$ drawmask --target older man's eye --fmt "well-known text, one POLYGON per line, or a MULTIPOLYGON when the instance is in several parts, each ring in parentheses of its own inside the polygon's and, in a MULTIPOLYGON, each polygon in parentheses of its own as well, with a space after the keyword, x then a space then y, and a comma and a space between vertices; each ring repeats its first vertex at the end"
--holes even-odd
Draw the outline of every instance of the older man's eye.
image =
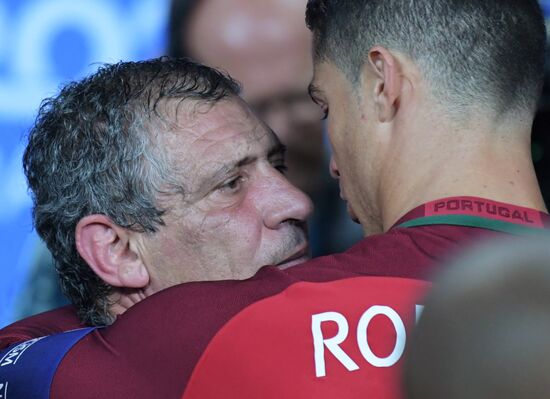
POLYGON ((222 184, 219 188, 220 191, 225 192, 231 193, 236 192, 239 190, 242 184, 243 178, 240 176, 236 176, 238 177, 233 178, 222 184))

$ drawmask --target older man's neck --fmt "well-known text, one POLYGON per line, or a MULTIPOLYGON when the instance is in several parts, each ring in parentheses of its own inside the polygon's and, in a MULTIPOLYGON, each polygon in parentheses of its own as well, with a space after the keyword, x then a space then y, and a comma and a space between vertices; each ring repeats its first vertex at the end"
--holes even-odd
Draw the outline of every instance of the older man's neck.
POLYGON ((145 289, 121 288, 115 291, 111 296, 111 302, 112 304, 109 309, 110 313, 114 319, 125 312, 131 307, 138 303, 151 294, 145 289))

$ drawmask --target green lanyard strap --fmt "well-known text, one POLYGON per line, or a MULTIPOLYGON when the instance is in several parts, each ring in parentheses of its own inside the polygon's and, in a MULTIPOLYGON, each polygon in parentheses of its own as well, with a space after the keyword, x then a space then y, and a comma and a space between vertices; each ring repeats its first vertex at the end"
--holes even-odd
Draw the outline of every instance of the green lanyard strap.
POLYGON ((538 235, 549 234, 548 230, 540 228, 536 228, 514 223, 498 220, 475 216, 458 214, 454 215, 430 216, 417 218, 403 223, 397 226, 398 228, 402 228, 433 225, 452 225, 459 226, 474 227, 503 232, 515 235, 538 235))

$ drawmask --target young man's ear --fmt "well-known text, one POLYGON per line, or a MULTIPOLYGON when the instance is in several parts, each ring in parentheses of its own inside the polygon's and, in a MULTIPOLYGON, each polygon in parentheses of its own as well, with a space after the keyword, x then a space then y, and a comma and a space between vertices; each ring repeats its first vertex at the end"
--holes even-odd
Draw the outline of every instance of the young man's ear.
POLYGON ((390 51, 383 47, 379 46, 375 46, 369 51, 368 58, 368 62, 365 66, 368 70, 363 72, 368 74, 370 79, 374 79, 374 84, 373 91, 369 94, 373 96, 377 114, 380 122, 387 122, 392 120, 398 110, 403 81, 402 71, 400 62, 390 51))
POLYGON ((81 257, 85 260, 95 273, 99 277, 108 284, 115 287, 138 288, 145 287, 149 282, 149 274, 139 255, 130 247, 130 231, 118 225, 105 215, 93 214, 83 218, 78 222, 75 233, 76 239, 76 247, 81 257))

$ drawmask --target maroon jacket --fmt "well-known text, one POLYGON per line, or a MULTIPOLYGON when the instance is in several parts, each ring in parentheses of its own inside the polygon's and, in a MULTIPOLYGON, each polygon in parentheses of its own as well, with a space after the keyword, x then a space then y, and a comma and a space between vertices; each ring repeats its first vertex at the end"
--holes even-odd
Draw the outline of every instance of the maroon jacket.
MULTIPOLYGON (((271 398, 400 398, 399 372, 410 331, 422 309, 422 298, 429 285, 427 281, 440 262, 471 242, 508 233, 528 233, 549 225, 549 216, 533 210, 471 197, 436 200, 411 211, 386 233, 364 239, 344 253, 319 258, 284 271, 272 266, 262 268, 253 278, 243 281, 186 283, 162 291, 133 306, 111 326, 93 331, 72 347, 56 370, 51 389, 52 398, 271 398)), ((21 321, 0 331, 0 348, 12 343, 80 326, 70 308, 21 321)))

